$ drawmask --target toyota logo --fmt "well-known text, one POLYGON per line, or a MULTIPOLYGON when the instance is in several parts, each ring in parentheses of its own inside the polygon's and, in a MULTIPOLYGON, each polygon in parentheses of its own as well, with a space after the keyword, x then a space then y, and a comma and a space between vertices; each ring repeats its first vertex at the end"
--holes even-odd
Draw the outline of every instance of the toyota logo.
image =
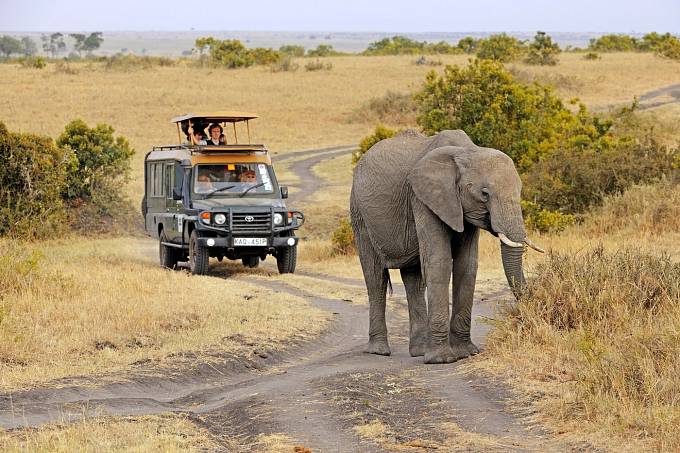
POLYGON ((245 216, 245 221, 249 223, 254 221, 254 217, 249 215, 247 216, 245 216))

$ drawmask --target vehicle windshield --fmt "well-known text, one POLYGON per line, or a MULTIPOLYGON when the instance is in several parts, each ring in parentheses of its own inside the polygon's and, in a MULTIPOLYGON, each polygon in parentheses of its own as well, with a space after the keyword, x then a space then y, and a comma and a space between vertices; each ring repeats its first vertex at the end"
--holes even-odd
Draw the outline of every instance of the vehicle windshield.
POLYGON ((267 193, 273 192, 273 187, 268 167, 268 165, 261 163, 230 163, 225 164, 198 165, 194 173, 194 192, 198 194, 214 194, 215 196, 240 194, 248 190, 248 194, 267 193))

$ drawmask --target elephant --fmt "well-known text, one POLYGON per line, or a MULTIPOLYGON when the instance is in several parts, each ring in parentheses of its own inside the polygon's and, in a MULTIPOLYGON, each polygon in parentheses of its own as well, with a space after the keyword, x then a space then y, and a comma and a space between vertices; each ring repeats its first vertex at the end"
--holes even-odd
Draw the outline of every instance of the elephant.
POLYGON ((388 269, 399 269, 406 290, 409 315, 409 352, 411 356, 424 356, 424 363, 449 363, 478 353, 480 349, 470 340, 471 315, 478 263, 478 242, 481 228, 501 239, 502 262, 508 283, 515 294, 525 285, 522 260, 525 245, 542 252, 526 235, 520 203, 521 181, 510 157, 498 150, 477 146, 462 130, 447 130, 430 137, 411 129, 377 143, 359 160, 354 170, 350 201, 351 225, 369 297, 369 341, 364 352, 390 356, 385 317, 387 287, 391 285, 388 269), (449 290, 452 279, 452 311, 449 316, 449 290))

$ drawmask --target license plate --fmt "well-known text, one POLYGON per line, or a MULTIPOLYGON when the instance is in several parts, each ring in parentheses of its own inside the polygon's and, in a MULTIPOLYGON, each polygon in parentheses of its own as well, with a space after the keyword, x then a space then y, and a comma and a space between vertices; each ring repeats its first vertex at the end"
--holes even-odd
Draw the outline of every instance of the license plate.
POLYGON ((237 237, 233 239, 233 246, 267 246, 267 238, 245 238, 237 237))

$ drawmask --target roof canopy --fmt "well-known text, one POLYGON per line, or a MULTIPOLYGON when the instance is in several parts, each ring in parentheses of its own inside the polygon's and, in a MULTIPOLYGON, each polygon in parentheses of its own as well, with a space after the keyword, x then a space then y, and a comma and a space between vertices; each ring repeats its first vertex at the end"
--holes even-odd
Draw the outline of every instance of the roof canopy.
POLYGON ((234 123, 258 118, 257 114, 245 112, 227 111, 214 111, 210 112, 205 112, 191 113, 176 117, 171 120, 172 123, 176 123, 188 120, 204 120, 208 122, 230 122, 234 123))

